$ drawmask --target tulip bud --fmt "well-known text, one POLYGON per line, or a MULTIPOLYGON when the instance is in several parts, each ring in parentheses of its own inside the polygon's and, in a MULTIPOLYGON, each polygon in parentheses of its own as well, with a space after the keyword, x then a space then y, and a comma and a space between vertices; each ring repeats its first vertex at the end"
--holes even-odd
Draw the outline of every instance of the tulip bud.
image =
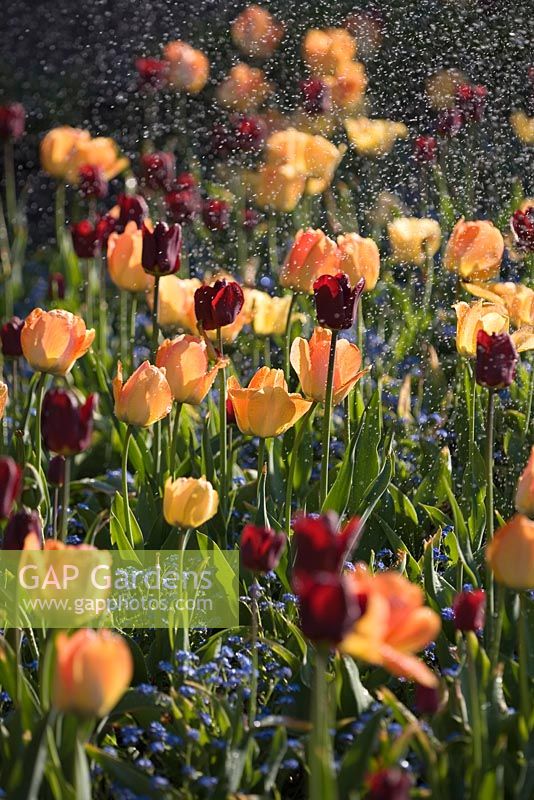
POLYGON ((69 390, 55 388, 47 391, 43 400, 41 423, 42 433, 45 445, 48 450, 58 454, 67 456, 79 453, 88 448, 90 444, 93 430, 93 413, 97 398, 92 394, 88 396, 84 404, 81 406, 76 396, 69 390))
POLYGON ((510 588, 517 590, 534 590, 534 521, 520 513, 516 515, 498 530, 486 550, 486 559, 498 582, 510 588))
POLYGON ((142 251, 142 267, 148 274, 156 276, 172 275, 180 270, 180 255, 182 240, 181 226, 176 223, 170 226, 164 222, 157 222, 153 229, 143 224, 142 234, 143 238, 142 251))
POLYGON ((431 164, 435 163, 437 156, 437 149, 438 145, 436 137, 421 135, 415 139, 414 146, 414 155, 417 161, 422 164, 431 164))
POLYGON ((202 205, 202 201, 199 192, 195 187, 191 189, 185 189, 168 193, 165 197, 165 203, 170 216, 175 223, 182 224, 191 222, 199 216, 202 205))
POLYGON ((486 596, 484 590, 473 590, 471 591, 463 591, 456 595, 453 603, 454 623, 456 629, 464 632, 480 630, 484 628, 485 620, 485 612, 486 596))
POLYGON ((87 259, 94 258, 98 250, 99 243, 97 229, 90 221, 86 219, 72 225, 71 230, 72 240, 74 249, 78 258, 87 259))
POLYGON ((235 121, 234 126, 234 139, 236 149, 245 152, 259 152, 264 144, 266 133, 266 127, 261 118, 252 116, 242 116, 235 121))
POLYGON ((241 286, 235 282, 228 282, 223 279, 215 281, 212 286, 204 285, 197 289, 194 297, 196 318, 204 330, 214 330, 233 323, 244 305, 244 295, 241 286))
POLYGON ((109 214, 106 214, 98 219, 95 225, 98 240, 100 244, 102 252, 106 252, 109 236, 116 230, 117 224, 117 220, 109 214))
POLYGON ((223 200, 215 199, 208 199, 203 202, 202 213, 203 221, 205 225, 210 231, 214 232, 226 230, 229 226, 230 220, 230 209, 228 203, 223 200))
POLYGON ((143 222, 148 216, 149 211, 145 199, 139 195, 127 195, 121 194, 118 199, 119 213, 116 228, 121 233, 130 221, 134 221, 139 229, 143 222))
POLYGON ((52 302, 58 300, 63 300, 65 297, 65 278, 63 274, 58 272, 55 272, 48 275, 48 300, 52 302))
POLYGON ((24 322, 19 317, 14 316, 0 328, 0 338, 4 357, 9 358, 16 358, 22 355, 21 337, 21 333, 24 322))
POLYGON ((481 85, 474 86, 468 84, 458 87, 456 94, 456 100, 458 108, 460 109, 466 122, 480 122, 483 118, 485 103, 487 96, 487 90, 485 86, 481 85))
POLYGON ((171 525, 182 528, 198 528, 214 516, 217 512, 219 501, 218 493, 204 476, 199 479, 182 477, 174 481, 168 478, 164 490, 163 509, 165 520, 171 525))
POLYGON ((25 127, 25 110, 22 104, 14 102, 0 107, 0 139, 6 141, 8 140, 15 141, 21 138, 24 133, 25 127))
POLYGON ((172 407, 172 393, 165 375, 165 370, 157 368, 146 361, 140 365, 123 385, 122 365, 120 360, 117 365, 117 374, 113 381, 114 411, 116 417, 127 424, 142 427, 148 427, 167 416, 170 412, 172 407))
POLYGON ((369 792, 367 796, 367 800, 409 800, 411 792, 412 782, 410 775, 405 771, 395 767, 384 769, 371 776, 369 783, 369 792))
POLYGON ((515 497, 515 508, 519 513, 534 519, 534 446, 533 446, 527 463, 519 479, 515 497))
POLYGON ((233 404, 231 399, 229 397, 226 401, 226 407, 227 425, 237 425, 237 421, 233 404))
POLYGON ((22 510, 11 515, 5 528, 2 549, 7 550, 40 549, 42 546, 42 529, 40 515, 35 511, 30 511, 22 510))
POLYGON ((0 519, 7 519, 12 512, 14 504, 18 498, 22 484, 22 470, 10 456, 4 456, 0 458, 0 519))
POLYGON ((138 74, 139 84, 139 88, 144 89, 159 89, 164 87, 167 81, 168 69, 168 63, 164 60, 153 58, 138 58, 135 62, 135 67, 138 74))
POLYGON ((440 689, 436 687, 425 686, 421 684, 417 684, 415 691, 415 705, 416 711, 420 714, 426 714, 433 715, 438 711, 441 701, 440 689))
POLYGON ((272 529, 249 524, 244 527, 241 535, 240 548, 242 563, 249 570, 259 573, 265 573, 275 569, 278 564, 286 543, 286 538, 284 534, 278 533, 272 529))
POLYGON ((181 172, 175 178, 171 187, 172 191, 183 191, 187 190, 198 189, 198 183, 195 177, 192 173, 188 172, 181 172))
POLYGON ((339 574, 327 572, 316 572, 299 581, 298 591, 300 618, 300 627, 305 636, 314 642, 326 642, 332 645, 338 644, 349 630, 360 614, 360 607, 357 598, 351 590, 350 584, 346 578, 339 574))
POLYGON ((437 131, 440 136, 452 138, 458 134, 464 125, 464 115, 460 110, 456 108, 446 109, 439 112, 437 118, 437 131))
POLYGON ((316 572, 339 573, 345 560, 355 546, 362 531, 359 518, 355 517, 348 521, 340 531, 338 525, 338 518, 336 514, 330 511, 322 515, 301 515, 293 522, 295 553, 293 572, 295 582, 297 586, 301 579, 316 572))
POLYGON ((319 115, 328 113, 332 108, 332 101, 331 90, 326 81, 314 77, 310 77, 300 82, 300 89, 302 97, 302 103, 305 113, 312 115, 319 115))
POLYGON ((108 630, 97 631, 82 629, 77 631, 71 636, 61 632, 56 639, 56 663, 53 672, 53 681, 51 697, 52 705, 58 710, 65 713, 74 713, 81 717, 103 717, 114 707, 127 688, 133 676, 133 661, 130 649, 123 637, 108 630))
POLYGON ((246 208, 243 215, 242 225, 245 230, 250 231, 254 230, 260 222, 262 218, 260 213, 254 209, 246 208))
POLYGON ((510 222, 512 233, 517 247, 528 252, 534 252, 534 206, 530 206, 523 210, 519 209, 513 215, 510 222))
POLYGON ((83 356, 89 349, 94 339, 95 333, 94 329, 87 330, 83 319, 67 311, 60 309, 55 309, 49 312, 36 308, 27 316, 21 334, 21 342, 24 356, 32 368, 37 371, 63 376, 69 373, 77 359, 83 356))
POLYGON ((155 191, 169 191, 175 176, 176 160, 174 154, 170 152, 156 152, 142 155, 140 160, 141 164, 141 174, 143 185, 149 189, 155 191))
POLYGON ((500 389, 510 386, 515 377, 518 354, 509 333, 489 334, 482 329, 477 332, 476 371, 476 381, 481 385, 495 389, 500 389))
POLYGON ((84 165, 79 169, 79 173, 78 189, 82 197, 89 199, 102 199, 106 197, 108 193, 108 182, 101 167, 90 165, 84 165))
POLYGON ((322 275, 313 283, 314 296, 317 315, 319 323, 334 330, 350 329, 355 322, 359 298, 363 291, 365 284, 365 278, 360 279, 354 288, 350 287, 348 276, 343 272, 336 275, 322 275))
POLYGON ((60 488, 64 485, 65 479, 65 457, 62 455, 57 455, 50 459, 47 474, 48 481, 52 486, 60 488))

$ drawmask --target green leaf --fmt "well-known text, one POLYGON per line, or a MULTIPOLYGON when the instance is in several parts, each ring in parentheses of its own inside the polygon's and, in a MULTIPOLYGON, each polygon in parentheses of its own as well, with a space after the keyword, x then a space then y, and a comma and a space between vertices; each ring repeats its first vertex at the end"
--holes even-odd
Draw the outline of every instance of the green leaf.
POLYGON ((349 800, 355 792, 361 789, 364 778, 369 768, 369 760, 377 744, 384 709, 380 709, 377 713, 372 716, 363 729, 358 735, 355 742, 344 755, 341 764, 338 781, 339 792, 341 800, 349 800))

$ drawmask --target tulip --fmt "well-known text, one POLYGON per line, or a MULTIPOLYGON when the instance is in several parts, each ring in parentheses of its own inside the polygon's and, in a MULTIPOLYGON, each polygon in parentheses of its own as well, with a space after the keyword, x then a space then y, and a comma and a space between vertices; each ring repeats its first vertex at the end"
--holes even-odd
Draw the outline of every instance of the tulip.
MULTIPOLYGON (((325 78, 330 87, 331 94, 334 107, 340 112, 349 113, 358 113, 361 107, 363 102, 368 81, 364 65, 358 61, 352 61, 345 63, 339 67, 334 76, 325 78)), ((397 130, 398 135, 404 138, 404 127, 398 127, 397 130)))
POLYGON ((316 77, 310 77, 300 82, 300 89, 302 96, 304 111, 308 114, 312 115, 328 113, 332 107, 332 99, 330 87, 324 80, 316 77))
MULTIPOLYGON (((61 126, 53 129, 47 133, 41 142, 40 149, 40 156, 43 169, 52 177, 62 180, 66 180, 68 175, 72 173, 78 146, 83 142, 89 141, 91 137, 88 131, 65 126, 61 126)), ((82 165, 76 163, 76 168, 82 165)))
POLYGON ((524 111, 520 110, 511 114, 510 119, 510 123, 517 138, 525 145, 530 146, 534 145, 534 116, 528 116, 524 111))
POLYGON ((322 194, 332 182, 335 172, 345 152, 345 148, 339 148, 322 136, 307 136, 304 152, 305 164, 305 174, 307 178, 305 193, 311 195, 322 194))
POLYGON ((494 537, 487 547, 486 552, 486 559, 495 576, 496 580, 503 585, 516 590, 529 590, 534 589, 534 521, 520 513, 512 517, 507 523, 497 530, 494 537))
POLYGON ((482 85, 476 85, 464 84, 459 86, 456 92, 456 104, 463 114, 466 122, 481 122, 483 117, 486 98, 488 93, 486 87, 482 85))
POLYGON ((278 565, 282 553, 286 545, 286 536, 282 533, 278 533, 272 529, 249 524, 242 529, 240 544, 241 559, 244 567, 256 573, 265 573, 274 570, 278 565))
POLYGON ((79 259, 90 259, 94 258, 99 248, 98 232, 95 226, 90 220, 86 219, 71 226, 71 233, 74 250, 79 259))
MULTIPOLYGON (((158 323, 160 327, 182 328, 189 332, 197 333, 194 298, 196 290, 202 285, 199 279, 181 279, 175 275, 160 277, 158 305, 158 323)), ((153 310, 153 293, 148 293, 147 298, 149 307, 153 310)))
POLYGON ((510 318, 511 323, 517 327, 534 324, 534 290, 524 285, 509 282, 491 283, 482 285, 467 283, 463 284, 464 288, 474 296, 487 300, 495 304, 504 306, 510 318))
POLYGON ((259 336, 266 336, 283 335, 287 329, 288 317, 289 316, 292 300, 290 293, 281 297, 272 297, 264 292, 253 290, 253 312, 252 323, 254 332, 259 336))
POLYGON ((504 307, 502 306, 480 300, 469 305, 464 302, 457 303, 453 306, 456 312, 457 318, 456 347, 460 355, 467 357, 475 357, 477 350, 477 338, 479 330, 483 330, 488 334, 507 332, 509 324, 508 316, 504 307))
POLYGON ((345 273, 340 272, 335 275, 322 275, 314 282, 313 287, 317 317, 320 324, 336 331, 348 329, 353 325, 356 317, 358 302, 365 284, 365 279, 361 279, 352 289, 348 277, 345 273))
POLYGON ((0 106, 0 139, 7 141, 17 141, 23 136, 25 128, 25 119, 26 113, 22 104, 16 102, 0 106))
POLYGON ((230 222, 230 208, 226 201, 213 198, 208 198, 202 205, 202 215, 203 221, 208 230, 214 232, 226 230, 229 226, 230 222))
POLYGON ((199 216, 202 208, 202 201, 199 193, 196 188, 192 188, 171 192, 165 195, 165 202, 169 215, 175 223, 183 224, 191 222, 199 216))
POLYGON ((56 309, 48 312, 36 307, 26 318, 21 335, 21 343, 24 356, 33 370, 55 375, 64 376, 69 373, 77 359, 83 356, 89 349, 94 339, 95 333, 94 329, 87 330, 84 321, 70 312, 60 309, 56 309))
POLYGON ((349 581, 346 577, 339 574, 328 572, 316 572, 300 580, 298 587, 298 591, 300 622, 301 629, 305 636, 314 642, 335 645, 339 644, 349 632, 360 613, 360 608, 349 581))
POLYGON ((524 251, 530 252, 534 252, 534 205, 529 205, 525 209, 519 208, 513 215, 510 222, 511 227, 515 242, 518 248, 524 251))
POLYGON ((455 68, 448 68, 450 69, 441 70, 428 78, 426 82, 426 90, 431 106, 436 110, 452 108, 456 103, 456 95, 458 88, 466 82, 466 76, 459 70, 455 68))
POLYGON ((353 60, 356 54, 356 42, 354 38, 345 28, 331 28, 325 30, 311 29, 307 31, 302 44, 302 56, 312 74, 322 76, 335 74, 342 65, 353 60))
POLYGON ((66 461, 65 457, 61 455, 57 455, 50 459, 48 466, 47 477, 49 483, 56 488, 60 488, 65 484, 66 461))
POLYGON ((219 371, 227 362, 221 359, 210 369, 208 354, 208 347, 204 339, 187 334, 183 334, 172 340, 165 340, 159 347, 156 358, 156 366, 166 369, 166 376, 174 398, 179 403, 184 403, 194 405, 200 405, 211 388, 219 371))
POLYGON ((105 253, 111 233, 115 232, 117 227, 117 220, 111 214, 107 214, 98 218, 95 224, 98 238, 101 248, 105 253))
POLYGON ((101 167, 87 164, 81 166, 78 172, 78 189, 82 197, 89 199, 102 199, 106 197, 108 193, 108 182, 101 167))
POLYGON ((387 768, 373 774, 369 781, 369 791, 366 796, 367 800, 409 800, 411 795, 411 790, 413 783, 409 773, 396 767, 387 768))
POLYGON ((106 180, 110 180, 124 170, 129 164, 129 159, 119 156, 117 144, 113 139, 106 137, 97 137, 93 138, 89 136, 77 140, 66 170, 65 177, 68 182, 75 184, 78 180, 81 167, 87 165, 100 168, 106 180))
POLYGON ((198 528, 210 519, 214 517, 217 512, 219 503, 219 497, 217 492, 204 476, 199 479, 182 477, 175 480, 168 479, 164 487, 163 510, 165 519, 170 525, 185 529, 190 528, 198 528))
POLYGON ((355 233, 350 233, 337 238, 337 243, 340 255, 339 269, 346 274, 352 284, 357 284, 362 277, 365 281, 364 291, 369 292, 374 289, 378 281, 380 266, 380 255, 378 247, 372 238, 364 238, 355 233))
POLYGON ((233 43, 245 56, 262 59, 270 57, 275 51, 284 35, 285 27, 283 23, 279 23, 265 8, 252 4, 243 10, 231 24, 231 34, 233 43))
POLYGON ((518 512, 530 518, 534 518, 534 446, 533 446, 527 463, 519 479, 516 491, 515 500, 515 507, 518 512))
POLYGON ((305 188, 306 180, 302 175, 296 175, 288 174, 283 167, 264 165, 255 173, 251 175, 252 193, 256 205, 261 208, 284 213, 289 213, 297 207, 305 188))
POLYGON ((207 331, 217 329, 233 323, 244 305, 244 297, 243 290, 237 282, 227 282, 224 278, 222 280, 216 280, 213 286, 204 285, 198 288, 195 293, 195 310, 196 318, 202 329, 207 331))
POLYGON ((381 157, 389 153, 398 139, 405 139, 408 134, 408 128, 402 123, 381 119, 369 119, 365 117, 344 120, 345 127, 350 143, 357 151, 359 155, 370 157, 381 157))
POLYGON ((266 130, 265 124, 259 116, 242 116, 235 121, 233 135, 233 141, 235 150, 247 153, 254 153, 259 152, 262 148, 265 140, 266 130))
POLYGON ((441 704, 441 694, 438 687, 427 687, 417 684, 415 692, 415 707, 418 714, 424 714, 433 715, 438 711, 441 704))
POLYGON ((2 352, 5 358, 19 358, 22 354, 21 337, 21 333, 24 323, 19 317, 14 316, 0 328, 0 339, 2 348, 2 352))
POLYGON ((339 531, 339 521, 337 515, 333 512, 328 512, 322 515, 299 515, 293 523, 294 534, 295 556, 293 571, 295 587, 307 576, 317 572, 340 573, 345 561, 355 547, 362 532, 360 519, 355 517, 350 520, 339 531))
POLYGON ((462 219, 456 223, 447 244, 444 257, 444 266, 450 271, 455 272, 463 279, 477 282, 490 280, 498 278, 504 247, 504 240, 499 230, 490 221, 471 221, 467 222, 462 219))
POLYGON ((423 266, 427 258, 432 258, 439 249, 441 241, 441 232, 439 224, 436 220, 425 218, 416 218, 402 217, 390 222, 387 227, 392 253, 392 257, 396 264, 412 264, 418 266, 423 266))
POLYGON ((89 717, 104 717, 113 709, 128 687, 133 676, 133 661, 130 649, 123 637, 108 630, 94 630, 80 629, 70 636, 62 632, 58 634, 55 644, 56 656, 51 695, 51 702, 54 708, 63 713, 72 713, 84 718, 89 717))
POLYGON ((339 271, 340 259, 341 255, 334 241, 329 238, 320 230, 299 230, 281 272, 280 282, 282 286, 307 293, 312 293, 314 282, 320 275, 334 275, 339 271))
POLYGON ((49 301, 63 300, 65 297, 65 278, 62 273, 55 272, 48 275, 48 291, 47 296, 49 301))
POLYGON ((22 487, 22 470, 10 456, 2 456, 0 459, 0 519, 5 519, 9 517, 18 498, 22 487))
POLYGON ((8 387, 4 382, 0 381, 0 420, 4 417, 5 409, 8 403, 9 397, 8 387))
POLYGON ((435 137, 427 135, 419 135, 414 142, 414 158, 421 164, 435 164, 437 157, 438 143, 435 137))
POLYGON ((182 240, 181 226, 177 224, 169 225, 164 222, 159 222, 152 228, 145 222, 142 229, 142 267, 149 274, 157 277, 174 274, 180 270, 180 255, 182 240))
POLYGON ((309 410, 311 403, 296 393, 289 393, 283 371, 262 367, 252 378, 247 388, 241 388, 236 377, 232 375, 227 382, 228 394, 233 406, 238 426, 242 433, 263 438, 279 436, 291 427, 309 410))
POLYGON ((463 591, 457 594, 453 602, 454 624, 456 629, 463 632, 483 630, 485 618, 486 593, 481 589, 479 590, 463 591))
POLYGON ((308 177, 308 165, 306 157, 306 148, 312 136, 291 126, 290 128, 275 130, 268 138, 266 144, 266 162, 270 166, 284 167, 284 171, 291 176, 299 175, 304 177, 308 177))
POLYGON ((453 138, 458 135, 463 128, 465 122, 463 113, 458 108, 453 108, 449 110, 443 110, 438 113, 437 120, 437 133, 442 137, 453 138))
POLYGON ((515 377, 516 365, 519 358, 511 336, 505 332, 498 334, 494 333, 490 335, 483 330, 479 330, 477 334, 476 369, 476 382, 491 389, 501 389, 510 386, 515 377))
POLYGON ((175 176, 176 158, 172 152, 154 152, 142 155, 140 161, 142 181, 147 188, 153 191, 169 191, 175 176))
POLYGON ((112 232, 109 236, 107 246, 107 265, 110 278, 119 289, 133 293, 145 291, 151 284, 152 280, 143 268, 142 262, 143 240, 143 234, 134 221, 129 221, 122 233, 112 232))
POLYGON ((167 81, 168 72, 169 66, 167 62, 160 59, 152 58, 140 58, 136 59, 135 66, 139 79, 139 85, 141 89, 159 89, 164 87, 167 81))
POLYGON ((360 603, 361 615, 340 645, 340 651, 375 665, 383 667, 394 675, 414 680, 424 686, 438 686, 438 678, 415 654, 431 642, 440 631, 441 621, 437 613, 423 605, 424 596, 421 589, 398 572, 385 572, 371 575, 364 565, 359 565, 352 575, 352 590, 360 603))
POLYGON ((116 226, 116 230, 120 232, 124 231, 129 222, 134 221, 139 229, 143 222, 148 216, 148 206, 144 198, 140 195, 127 195, 121 194, 118 199, 118 206, 111 210, 112 215, 116 215, 117 221, 116 226))
MULTIPOLYGON (((315 402, 325 403, 326 387, 331 339, 331 331, 321 328, 315 328, 309 341, 299 336, 292 342, 290 357, 291 364, 298 376, 304 395, 315 402)), ((362 358, 360 348, 344 339, 337 340, 334 364, 332 401, 334 405, 340 404, 365 372, 361 367, 362 358)))
POLYGON ((173 89, 191 94, 198 94, 205 86, 208 80, 210 67, 208 58, 204 53, 188 44, 179 40, 168 43, 164 49, 164 56, 168 64, 168 84, 173 89))
POLYGON ((118 419, 132 426, 149 427, 169 414, 172 407, 172 393, 168 382, 165 376, 165 370, 152 365, 147 361, 143 362, 128 379, 123 386, 122 364, 119 360, 117 367, 117 374, 113 381, 113 392, 115 405, 114 412, 118 419))
POLYGON ((231 68, 227 76, 217 88, 217 98, 222 107, 241 112, 245 112, 257 109, 269 96, 273 92, 273 87, 266 79, 262 70, 240 62, 231 68))
POLYGON ((81 406, 76 396, 69 390, 55 388, 47 391, 43 399, 41 428, 46 448, 54 453, 66 456, 77 454, 87 449, 90 445, 93 429, 93 414, 97 400, 96 395, 90 394, 81 406))
POLYGON ((35 511, 22 510, 11 514, 5 529, 2 545, 2 550, 41 549, 43 540, 41 520, 39 514, 35 511))

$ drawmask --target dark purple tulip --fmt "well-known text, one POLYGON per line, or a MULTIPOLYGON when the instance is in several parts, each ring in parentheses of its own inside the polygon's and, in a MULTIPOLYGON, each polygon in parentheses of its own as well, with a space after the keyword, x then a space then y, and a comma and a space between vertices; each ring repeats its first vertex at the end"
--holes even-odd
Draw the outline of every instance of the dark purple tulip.
POLYGON ((168 193, 165 197, 165 201, 168 212, 173 221, 180 224, 191 222, 199 216, 202 206, 202 201, 199 193, 196 188, 190 188, 168 193))
POLYGON ((441 701, 441 697, 439 688, 433 687, 429 687, 417 684, 415 692, 415 708, 419 714, 426 714, 433 715, 438 711, 441 701))
POLYGON ((343 272, 336 275, 321 275, 313 284, 314 295, 317 317, 320 324, 333 330, 342 330, 351 328, 355 321, 359 299, 364 289, 365 279, 360 279, 354 288, 351 288, 348 276, 343 272))
POLYGON ((335 646, 342 640, 360 615, 360 606, 349 582, 346 577, 336 573, 324 572, 319 572, 311 575, 304 580, 299 581, 298 593, 300 616, 300 627, 307 638, 314 642, 324 642, 335 646))
POLYGON ((22 355, 21 338, 21 333, 24 323, 19 317, 14 316, 0 328, 0 338, 4 357, 16 358, 22 355))
POLYGON ((99 248, 98 232, 96 227, 90 220, 86 219, 71 225, 71 234, 74 249, 78 258, 87 259, 94 258, 99 248))
POLYGON ((293 569, 295 587, 301 579, 312 575, 316 572, 340 573, 345 559, 356 544, 362 529, 359 517, 352 518, 339 531, 338 518, 334 512, 330 511, 322 515, 301 515, 296 518, 293 525, 294 533, 295 559, 293 569))
POLYGON ((445 109, 439 112, 437 118, 437 131, 440 136, 452 138, 458 134, 463 127, 465 121, 464 116, 461 110, 457 108, 453 108, 451 109, 445 109))
POLYGON ((227 201, 216 199, 206 199, 203 204, 202 213, 204 224, 211 232, 222 231, 228 228, 230 223, 230 209, 227 201))
POLYGON ((515 377, 518 355, 512 339, 508 333, 492 334, 490 335, 483 330, 479 330, 477 336, 476 371, 476 382, 489 388, 500 389, 510 386, 515 377))
POLYGON ((234 137, 236 149, 245 152, 256 152, 260 151, 264 144, 266 133, 266 128, 264 123, 259 117, 251 116, 243 116, 238 118, 234 122, 234 137))
POLYGON ((160 151, 142 155, 140 161, 142 182, 144 186, 153 191, 169 191, 172 185, 175 176, 176 164, 176 160, 173 153, 160 151))
POLYGON ((65 297, 65 278, 63 274, 58 272, 49 274, 48 281, 48 301, 63 300, 65 297))
POLYGON ((259 573, 265 573, 275 569, 278 564, 286 543, 286 536, 282 533, 278 533, 272 529, 249 524, 244 527, 241 535, 240 548, 242 564, 249 570, 259 573))
POLYGON ((143 222, 148 216, 149 211, 148 206, 144 198, 140 195, 127 195, 121 194, 118 199, 119 213, 116 228, 118 232, 122 232, 130 221, 134 221, 139 229, 143 222))
POLYGON ((181 226, 176 223, 170 226, 164 222, 157 222, 152 230, 143 224, 142 263, 143 269, 149 274, 156 276, 172 275, 180 270, 180 256, 182 240, 181 226))
POLYGON ((235 282, 228 282, 224 279, 215 281, 212 286, 206 285, 199 287, 196 291, 194 297, 196 318, 204 330, 212 330, 232 324, 243 307, 244 297, 241 286, 235 282))
POLYGON ((27 536, 32 536, 32 549, 38 547, 42 547, 42 527, 39 514, 35 511, 22 510, 11 515, 5 528, 2 546, 2 550, 22 550, 26 542, 27 536))
POLYGON ((515 212, 512 217, 510 223, 516 245, 521 249, 528 252, 534 252, 534 206, 529 206, 523 211, 520 209, 515 212))
POLYGON ((8 456, 0 457, 0 519, 6 519, 11 514, 14 504, 19 496, 22 484, 22 470, 12 458, 8 456))
POLYGON ((456 629, 464 632, 473 631, 477 631, 483 629, 485 624, 485 614, 486 596, 484 590, 474 590, 470 591, 463 591, 456 595, 453 603, 454 623, 456 629))
POLYGON ((78 188, 82 197, 89 199, 102 199, 106 197, 108 193, 108 182, 101 168, 97 166, 85 165, 79 169, 79 183, 78 188))
POLYGON ((410 776, 407 772, 396 767, 391 767, 380 771, 372 775, 369 782, 369 792, 366 796, 367 800, 409 800, 412 786, 412 780, 410 776))
POLYGON ((138 74, 139 82, 140 89, 159 89, 164 87, 167 81, 168 65, 166 61, 159 59, 149 57, 145 58, 138 58, 135 62, 135 67, 138 74))
POLYGON ((93 429, 93 412, 96 405, 97 397, 92 394, 87 397, 84 404, 80 404, 76 396, 69 390, 55 388, 46 392, 43 403, 41 423, 43 439, 47 449, 57 454, 67 456, 82 452, 90 445, 93 429))
POLYGON ((437 140, 434 136, 426 135, 419 135, 414 142, 414 156, 417 161, 422 164, 432 164, 436 162, 438 145, 437 140))
POLYGON ((484 115, 484 110, 488 92, 485 86, 481 85, 473 85, 467 84, 459 87, 456 93, 456 104, 461 111, 466 122, 480 122, 484 115))
POLYGON ((327 83, 319 78, 311 77, 300 82, 300 89, 302 97, 302 103, 305 113, 312 115, 319 115, 327 113, 332 109, 332 103, 331 90, 327 83))
POLYGON ((0 139, 5 140, 10 140, 15 141, 21 138, 24 133, 25 127, 25 110, 22 104, 16 102, 0 106, 0 139))
POLYGON ((59 487, 63 486, 65 481, 65 457, 61 455, 57 455, 50 459, 47 474, 48 481, 52 486, 59 487))

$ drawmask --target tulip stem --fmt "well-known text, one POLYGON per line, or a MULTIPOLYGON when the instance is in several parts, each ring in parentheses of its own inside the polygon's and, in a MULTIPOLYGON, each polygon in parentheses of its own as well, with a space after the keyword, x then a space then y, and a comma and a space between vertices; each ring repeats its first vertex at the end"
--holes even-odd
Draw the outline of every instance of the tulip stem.
POLYGON ((497 584, 496 595, 496 608, 494 617, 491 628, 491 637, 489 649, 489 654, 492 670, 495 670, 498 662, 504 617, 505 607, 505 588, 502 584, 497 584))
MULTIPOLYGON (((56 242, 59 252, 63 257, 64 247, 65 210, 66 196, 66 187, 64 183, 59 181, 56 188, 55 205, 55 216, 56 242)), ((63 264, 63 268, 65 269, 65 264, 63 264)))
POLYGON ((518 624, 518 649, 520 700, 520 708, 526 730, 527 740, 530 729, 531 701, 529 687, 528 662, 529 658, 528 626, 527 609, 526 605, 527 601, 526 593, 523 591, 519 593, 520 610, 518 624))
POLYGON ((425 244, 425 250, 426 272, 425 278, 424 301, 423 305, 425 316, 428 312, 430 307, 433 287, 434 273, 434 258, 431 254, 428 240, 425 244))
POLYGON ((475 635, 473 631, 466 632, 466 649, 468 673, 468 680, 470 699, 470 709, 473 757, 473 770, 472 793, 472 797, 478 797, 477 788, 481 773, 483 757, 483 744, 481 710, 481 704, 478 685, 476 662, 476 651, 478 646, 475 635))
POLYGON ((309 793, 310 800, 323 800, 327 798, 334 800, 337 796, 336 785, 333 774, 333 761, 332 744, 330 736, 330 705, 328 696, 327 677, 327 666, 328 652, 327 648, 319 644, 316 653, 313 687, 311 728, 309 744, 309 762, 310 766, 309 793))
POLYGON ((39 377, 36 389, 36 421, 35 430, 36 466, 37 470, 39 473, 41 469, 42 453, 42 439, 41 422, 43 400, 47 373, 42 372, 39 377))
POLYGON ((259 621, 258 594, 259 586, 256 577, 254 577, 250 587, 251 609, 251 655, 252 665, 249 708, 249 730, 252 730, 255 722, 257 709, 258 668, 258 652, 257 648, 259 621))
POLYGON ((176 454, 178 437, 180 426, 180 418, 183 403, 177 403, 176 406, 172 431, 170 458, 169 457, 171 478, 174 479, 175 473, 176 454))
POLYGON ((277 224, 276 212, 271 212, 268 216, 268 245, 270 270, 272 275, 278 275, 278 269, 279 265, 278 260, 277 224))
POLYGON ((4 168, 5 182, 6 202, 8 222, 13 232, 16 226, 17 209, 16 186, 14 157, 13 142, 8 138, 4 144, 4 168))
POLYGON ((152 337, 151 346, 152 358, 155 359, 156 354, 158 347, 158 337, 159 333, 158 324, 159 289, 160 276, 156 275, 154 279, 154 293, 153 300, 152 323, 152 337))
POLYGON ((265 528, 269 528, 269 521, 267 512, 266 501, 267 482, 268 472, 267 464, 265 463, 266 447, 266 441, 263 437, 259 439, 258 454, 257 477, 257 501, 258 515, 261 515, 262 520, 262 524, 265 528))
POLYGON ((530 365, 529 391, 528 396, 524 431, 526 437, 529 432, 533 405, 534 393, 534 360, 531 360, 530 365))
POLYGON ((322 508, 326 499, 328 492, 328 481, 330 438, 334 369, 337 337, 339 332, 332 329, 330 346, 324 410, 322 440, 322 460, 320 482, 320 508, 322 508))
POLYGON ((129 444, 133 431, 132 427, 128 425, 126 432, 123 445, 121 479, 122 477, 122 488, 124 504, 124 513, 126 529, 126 534, 129 541, 133 547, 133 538, 131 525, 127 475, 128 457, 129 444))
POLYGON ((295 293, 291 292, 291 300, 288 312, 285 333, 285 347, 284 351, 285 361, 284 365, 285 371, 285 378, 289 385, 290 377, 290 356, 291 344, 292 322, 292 313, 295 301, 295 293))
POLYGON ((131 298, 131 302, 129 310, 128 340, 128 363, 131 372, 134 368, 134 361, 133 352, 135 341, 135 331, 137 307, 137 298, 136 294, 132 294, 131 298))
POLYGON ((107 325, 106 314, 107 310, 106 293, 106 264, 105 257, 102 253, 99 258, 100 262, 99 267, 99 292, 98 315, 99 335, 98 339, 99 343, 99 354, 101 360, 105 359, 107 338, 107 325))
MULTIPOLYGON (((488 388, 488 398, 486 422, 486 496, 485 500, 486 522, 486 542, 488 543, 492 540, 494 531, 494 512, 493 489, 493 464, 494 430, 495 394, 493 388, 488 388)), ((494 584, 493 573, 488 566, 487 576, 488 606, 491 628, 493 628, 494 602, 494 584)))
POLYGON ((61 496, 61 518, 59 534, 60 541, 65 542, 68 534, 68 510, 70 495, 71 469, 72 460, 70 456, 65 456, 64 473, 64 479, 61 496))
POLYGON ((289 538, 291 527, 291 514, 292 498, 294 479, 296 468, 299 458, 299 452, 302 438, 307 426, 315 411, 317 404, 318 403, 314 402, 304 416, 299 425, 296 431, 295 438, 292 450, 288 476, 286 486, 285 511, 285 520, 286 532, 289 538))
MULTIPOLYGON (((227 430, 226 389, 226 371, 223 366, 220 370, 219 414, 220 436, 220 499, 226 526, 226 502, 227 480, 227 430)), ((217 329, 219 355, 222 360, 223 355, 223 347, 222 328, 217 329)))
POLYGON ((128 295, 126 291, 120 291, 120 306, 119 311, 120 317, 119 324, 120 328, 119 332, 120 338, 120 357, 126 370, 128 367, 128 338, 127 327, 128 305, 128 295))

